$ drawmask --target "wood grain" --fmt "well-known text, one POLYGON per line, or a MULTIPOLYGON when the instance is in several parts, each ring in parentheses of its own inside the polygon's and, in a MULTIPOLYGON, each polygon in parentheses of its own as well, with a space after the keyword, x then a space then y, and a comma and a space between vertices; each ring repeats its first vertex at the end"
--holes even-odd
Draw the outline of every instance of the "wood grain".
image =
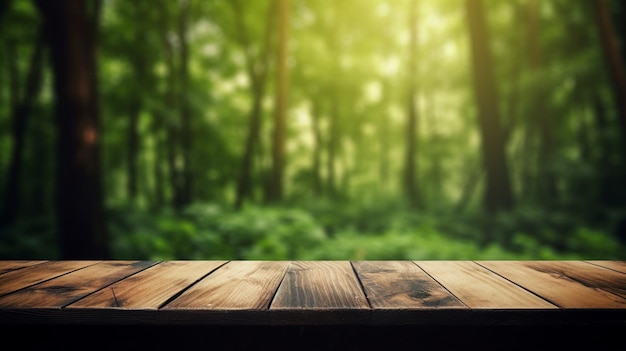
MULTIPOLYGON (((560 307, 575 308, 626 308, 626 299, 597 287, 596 283, 605 287, 612 284, 607 281, 611 276, 615 277, 609 270, 591 265, 582 265, 578 262, 572 261, 481 261, 477 263, 529 290, 560 307), (591 276, 595 274, 599 276, 595 278, 591 276)), ((623 291, 624 279, 613 283, 623 286, 617 288, 623 291)))
POLYGON ((588 261, 584 261, 586 262, 607 268, 623 273, 626 273, 626 261, 620 261, 598 260, 590 260, 588 261))
POLYGON ((46 260, 0 260, 0 274, 28 267, 46 262, 46 260))
POLYGON ((421 309, 444 308, 466 308, 461 302, 411 261, 355 261, 353 265, 362 284, 367 297, 373 309, 421 309))
POLYGON ((94 264, 87 267, 26 288, 4 296, 0 300, 0 308, 61 308, 91 293, 154 264, 154 262, 140 261, 108 261, 94 264))
POLYGON ((66 308, 108 308, 131 309, 157 309, 169 299, 190 286, 195 282, 227 261, 167 261, 153 266, 96 292, 67 306, 66 308))
POLYGON ((269 310, 280 310, 284 309, 297 310, 357 309, 369 309, 369 304, 351 266, 349 261, 295 261, 290 264, 286 276, 281 284, 271 305, 269 310))
POLYGON ((165 306, 163 310, 183 309, 196 310, 266 310, 276 289, 286 270, 289 262, 275 261, 234 261, 224 265, 203 279, 165 306))
POLYGON ((59 276, 97 263, 99 261, 52 261, 44 263, 30 266, 26 268, 13 271, 0 275, 0 296, 16 291, 47 280, 55 278, 59 276))
POLYGON ((595 265, 586 262, 574 261, 553 261, 549 263, 549 268, 558 274, 564 275, 571 279, 589 287, 593 287, 607 291, 620 296, 626 299, 626 274, 612 270, 608 268, 595 265))
POLYGON ((549 309, 557 307, 534 295, 505 279, 470 261, 415 261, 419 266, 466 305, 473 309, 549 309))

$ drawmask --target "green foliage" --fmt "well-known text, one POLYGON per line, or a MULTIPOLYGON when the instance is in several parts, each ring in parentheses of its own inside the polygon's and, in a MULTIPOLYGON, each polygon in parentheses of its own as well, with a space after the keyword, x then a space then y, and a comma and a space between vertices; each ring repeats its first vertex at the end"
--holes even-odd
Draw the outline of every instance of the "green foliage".
POLYGON ((196 203, 177 216, 174 212, 148 213, 137 210, 121 209, 110 214, 115 258, 136 259, 240 259, 295 260, 372 260, 405 259, 411 260, 450 259, 625 259, 624 248, 611 236, 600 230, 566 225, 567 219, 552 218, 541 223, 532 216, 542 216, 539 212, 521 211, 514 215, 510 214, 488 223, 478 223, 475 218, 456 217, 456 221, 444 216, 436 216, 431 213, 401 212, 392 207, 376 206, 361 206, 333 212, 322 210, 323 205, 311 206, 314 210, 272 207, 249 206, 240 211, 234 211, 212 203, 196 203), (486 241, 484 232, 489 226, 492 239, 486 241))
MULTIPOLYGON (((625 217, 624 138, 593 13, 588 2, 564 0, 534 1, 485 1, 504 136, 516 207, 505 213, 486 214, 481 207, 486 180, 482 162, 465 15, 458 1, 418 1, 418 18, 409 24, 407 7, 411 0, 292 0, 288 43, 289 95, 285 174, 285 201, 269 206, 261 202, 272 163, 272 122, 276 84, 276 15, 270 13, 269 64, 257 146, 252 152, 251 197, 240 212, 231 209, 244 155, 251 106, 256 92, 248 69, 259 70, 271 1, 241 0, 238 12, 234 1, 111 1, 104 1, 98 29, 98 85, 101 125, 100 142, 110 244, 116 258, 143 259, 488 259, 624 258, 626 250, 615 238, 615 223, 625 217), (407 71, 410 61, 417 65, 417 116, 416 185, 419 190, 418 208, 408 208, 402 182, 406 159, 407 71), (177 211, 171 209, 183 178, 191 178, 193 205, 177 211), (408 28, 417 25, 419 46, 415 58, 409 55, 408 28), (179 33, 184 17, 181 5, 192 5, 187 33, 179 33), (187 40, 187 77, 181 73, 183 40, 187 40), (184 133, 181 118, 186 101, 191 127, 184 133), (550 178, 556 186, 554 195, 541 191, 550 178), (131 131, 130 115, 137 112, 137 130, 131 131), (187 141, 191 145, 188 160, 182 152, 187 141), (137 184, 134 196, 129 190, 132 176, 137 184), (131 139, 136 141, 136 154, 131 155, 131 139)), ((54 216, 57 122, 53 117, 52 74, 49 61, 44 68, 44 86, 25 133, 19 204, 0 204, 19 207, 16 223, 0 230, 0 258, 51 258, 58 257, 54 216)), ((0 8, 0 183, 0 201, 4 199, 14 141, 12 109, 27 85, 27 72, 40 18, 31 1, 5 1, 0 8)), ((617 24, 624 15, 622 2, 610 1, 617 24)), ((616 35, 624 48, 623 30, 616 35)))
POLYGON ((298 210, 258 207, 249 207, 237 213, 214 204, 193 204, 180 215, 169 213, 150 214, 127 210, 117 211, 111 215, 111 231, 114 238, 113 250, 118 257, 137 257, 155 259, 269 259, 279 260, 303 257, 310 248, 318 246, 325 240, 324 232, 308 213, 298 210))

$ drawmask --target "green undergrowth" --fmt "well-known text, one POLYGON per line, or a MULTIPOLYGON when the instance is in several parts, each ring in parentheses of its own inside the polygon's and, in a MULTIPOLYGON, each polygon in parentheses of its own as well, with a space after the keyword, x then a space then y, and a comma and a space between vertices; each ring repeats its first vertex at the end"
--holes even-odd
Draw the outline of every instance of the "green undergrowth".
MULTIPOLYGON (((608 227, 591 226, 561 213, 524 209, 489 217, 471 214, 438 213, 407 209, 397 204, 380 202, 375 204, 340 206, 324 203, 310 203, 305 206, 273 207, 263 206, 249 206, 239 211, 212 203, 195 204, 178 213, 170 210, 152 212, 130 207, 109 208, 107 215, 112 258, 157 260, 182 259, 316 260, 370 260, 545 259, 626 259, 626 249, 611 233, 608 227)), ((57 259, 58 255, 53 217, 41 217, 21 221, 1 232, 0 257, 4 259, 57 259)))
POLYGON ((116 258, 135 259, 247 259, 272 260, 378 260, 401 259, 423 260, 434 259, 624 259, 623 248, 614 237, 605 231, 578 225, 547 221, 538 214, 510 214, 491 219, 427 213, 399 209, 393 206, 379 208, 325 209, 321 206, 297 207, 247 207, 238 212, 215 204, 195 204, 182 213, 164 212, 157 215, 128 210, 112 212, 110 231, 113 238, 113 251, 116 258))

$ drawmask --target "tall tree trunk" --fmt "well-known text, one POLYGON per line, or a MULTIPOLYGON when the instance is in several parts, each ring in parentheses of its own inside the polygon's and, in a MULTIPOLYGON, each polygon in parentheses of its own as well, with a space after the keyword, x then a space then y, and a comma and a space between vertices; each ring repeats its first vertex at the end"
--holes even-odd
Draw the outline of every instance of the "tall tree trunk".
MULTIPOLYGON (((534 88, 531 95, 530 114, 536 118, 535 125, 539 130, 539 143, 538 186, 539 194, 537 194, 542 203, 549 205, 553 203, 557 196, 557 189, 555 176, 552 167, 554 155, 554 148, 553 125, 550 115, 546 113, 545 101, 546 91, 545 83, 536 80, 534 88)), ((538 76, 542 68, 542 50, 539 42, 540 22, 538 4, 535 0, 531 0, 527 2, 527 29, 528 61, 530 69, 534 77, 538 76)))
POLYGON ((428 203, 439 203, 443 193, 442 191, 443 187, 444 173, 442 167, 442 138, 439 133, 437 120, 436 101, 434 94, 432 93, 428 95, 427 124, 429 126, 428 133, 430 136, 428 143, 428 147, 429 151, 428 156, 431 160, 430 165, 429 198, 428 203))
MULTIPOLYGON (((165 205, 166 201, 164 178, 164 164, 161 157, 155 157, 153 167, 153 172, 155 181, 154 184, 154 203, 151 210, 159 210, 165 205)), ((155 140, 154 146, 156 155, 161 155, 166 154, 166 149, 163 134, 164 127, 163 126, 164 117, 160 111, 153 111, 153 119, 152 130, 155 140)))
POLYGON ((137 172, 138 166, 139 144, 138 122, 141 109, 140 102, 135 98, 130 102, 129 115, 128 138, 128 149, 127 151, 128 165, 127 193, 129 200, 134 201, 137 195, 137 172))
POLYGON ((66 259, 105 259, 110 257, 103 204, 103 197, 101 180, 99 112, 97 86, 96 33, 97 13, 89 6, 95 3, 79 0, 66 0, 53 2, 45 0, 37 0, 36 4, 45 22, 52 62, 54 82, 55 110, 58 146, 57 151, 57 219, 61 258, 66 259))
POLYGON ((265 94, 266 80, 269 62, 269 54, 272 18, 274 9, 272 5, 268 6, 263 45, 260 52, 255 59, 249 49, 250 45, 247 28, 243 20, 241 5, 239 1, 231 1, 236 17, 237 27, 239 31, 239 38, 244 49, 248 76, 251 82, 251 91, 253 99, 249 120, 246 142, 236 189, 235 204, 235 209, 241 209, 245 200, 252 196, 253 185, 251 180, 252 176, 254 155, 259 143, 261 126, 262 108, 262 101, 265 94))
POLYGON ((623 62, 620 52, 615 31, 609 10, 607 5, 606 0, 594 0, 594 4, 595 14, 601 41, 613 88, 614 97, 622 127, 623 139, 622 144, 626 152, 626 77, 624 70, 623 62))
POLYGON ((482 0, 466 0, 466 7, 470 37, 471 57, 474 77, 473 78, 476 102, 477 102, 479 127, 480 132, 483 161, 486 173, 486 185, 484 203, 486 211, 491 212, 510 209, 513 205, 513 200, 502 132, 499 117, 497 92, 493 68, 493 63, 489 43, 489 35, 485 19, 482 0))
POLYGON ((166 66, 166 85, 165 100, 167 108, 166 114, 163 119, 164 123, 166 140, 165 142, 167 163, 168 167, 169 183, 171 191, 170 201, 174 209, 178 210, 182 208, 183 204, 183 188, 181 178, 181 164, 176 162, 179 153, 180 139, 179 113, 178 102, 175 57, 175 52, 169 37, 169 31, 171 30, 170 15, 167 0, 160 0, 159 7, 162 26, 160 28, 161 41, 163 46, 166 66))
POLYGON ((287 56, 289 21, 289 14, 290 0, 278 0, 278 22, 279 33, 277 58, 277 80, 274 127, 273 136, 272 161, 272 169, 269 186, 268 199, 271 202, 279 201, 283 198, 284 186, 285 152, 286 126, 286 116, 288 105, 287 99, 288 97, 288 79, 287 56))
POLYGON ((179 59, 180 57, 179 74, 179 103, 181 123, 180 137, 182 158, 181 183, 181 194, 180 207, 190 204, 193 199, 193 169, 191 164, 193 139, 191 122, 191 110, 189 102, 189 71, 188 67, 189 59, 189 42, 187 37, 189 22, 191 0, 181 0, 179 8, 180 12, 178 26, 178 36, 180 48, 179 59))
POLYGON ((409 6, 408 15, 409 37, 408 75, 407 78, 407 110, 405 164, 404 167, 404 187, 405 195, 409 204, 413 207, 417 207, 419 203, 417 185, 417 137, 418 115, 416 103, 417 92, 416 83, 416 79, 417 69, 416 65, 417 55, 417 4, 417 0, 411 0, 409 6))
POLYGON ((379 123, 378 127, 379 131, 379 163, 378 167, 379 189, 380 193, 386 195, 390 190, 389 184, 390 172, 389 173, 390 165, 390 135, 391 135, 389 123, 389 112, 386 107, 389 102, 390 90, 390 86, 389 79, 386 77, 381 80, 382 86, 380 106, 383 117, 379 119, 379 123))
MULTIPOLYGON (((24 94, 12 106, 12 128, 13 146, 11 152, 7 177, 5 187, 2 217, 0 220, 0 224, 7 226, 13 224, 20 209, 20 204, 21 174, 23 162, 23 155, 26 133, 34 106, 41 89, 44 51, 44 32, 42 27, 37 36, 25 81, 24 94)), ((16 96, 20 91, 15 91, 16 96)))
POLYGON ((336 161, 338 152, 339 138, 339 125, 338 127, 340 109, 339 102, 339 91, 337 83, 333 81, 332 85, 333 93, 331 94, 329 103, 330 107, 328 130, 329 137, 327 139, 327 155, 326 162, 327 174, 326 187, 327 193, 332 199, 338 195, 337 186, 337 180, 336 161))
MULTIPOLYGON (((612 187, 607 195, 608 204, 619 207, 623 207, 626 202, 626 186, 623 181, 626 174, 626 75, 624 71, 624 62, 618 44, 618 40, 606 0, 594 0, 594 5, 595 13, 605 58, 608 67, 613 88, 613 95, 622 132, 621 145, 621 164, 614 166, 609 166, 605 174, 606 187, 612 187)), ((624 25, 622 22, 622 29, 624 25)))
POLYGON ((321 194, 322 190, 321 171, 321 166, 322 158, 321 160, 322 150, 322 134, 320 125, 321 113, 319 98, 318 94, 311 99, 312 106, 311 117, 311 127, 313 136, 314 144, 312 164, 312 186, 314 195, 321 194))
MULTIPOLYGON (((140 154, 139 125, 139 119, 143 106, 143 102, 144 90, 154 87, 146 83, 149 75, 147 53, 142 50, 129 50, 129 62, 132 68, 131 97, 128 108, 127 163, 127 196, 131 202, 135 200, 138 194, 138 159, 140 154)), ((132 8, 133 32, 133 43, 137 48, 141 47, 146 27, 143 16, 143 8, 136 3, 132 8)))

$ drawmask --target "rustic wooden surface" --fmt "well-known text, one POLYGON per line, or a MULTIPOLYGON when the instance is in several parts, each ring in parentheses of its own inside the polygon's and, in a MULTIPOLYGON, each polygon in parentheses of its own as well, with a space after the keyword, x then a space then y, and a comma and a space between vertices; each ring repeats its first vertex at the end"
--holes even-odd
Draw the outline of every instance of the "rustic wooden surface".
POLYGON ((159 262, 137 261, 0 261, 0 324, 28 325, 33 324, 183 325, 252 325, 257 326, 290 325, 298 326, 319 325, 578 325, 594 324, 626 326, 626 264, 622 261, 587 261, 167 261, 159 262))

